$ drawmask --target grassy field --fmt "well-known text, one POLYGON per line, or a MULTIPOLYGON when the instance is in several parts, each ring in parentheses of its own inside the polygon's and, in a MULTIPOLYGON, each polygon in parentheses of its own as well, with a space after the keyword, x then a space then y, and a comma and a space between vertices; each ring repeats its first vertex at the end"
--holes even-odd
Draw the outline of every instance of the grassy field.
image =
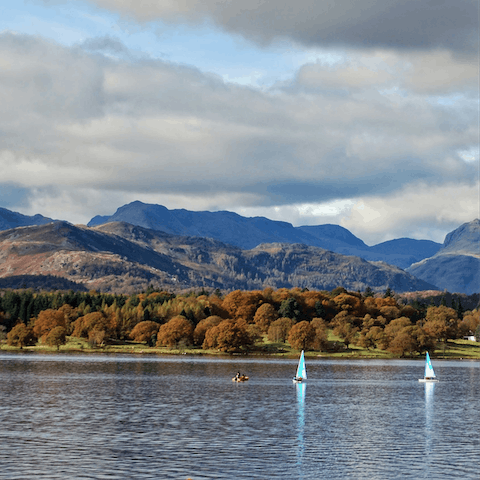
MULTIPOLYGON (((149 347, 145 344, 132 342, 131 341, 103 346, 93 347, 85 340, 69 336, 68 342, 59 349, 39 344, 35 346, 24 347, 21 351, 18 347, 10 347, 4 343, 0 344, 0 350, 14 352, 65 353, 99 353, 122 354, 164 354, 177 355, 181 354, 200 355, 226 355, 225 353, 214 350, 206 350, 196 347, 183 347, 175 349, 164 347, 149 347)), ((347 349, 339 338, 329 332, 327 351, 306 351, 306 357, 349 359, 390 359, 400 358, 386 351, 375 349, 368 350, 351 344, 347 349)), ((464 340, 451 340, 445 346, 440 342, 435 351, 430 353, 433 358, 458 359, 480 359, 480 343, 464 340)), ((267 356, 291 358, 298 356, 299 352, 291 347, 288 343, 273 343, 264 338, 263 341, 257 343, 253 349, 247 355, 252 356, 267 356)), ((423 358, 423 356, 417 355, 409 358, 423 358)))

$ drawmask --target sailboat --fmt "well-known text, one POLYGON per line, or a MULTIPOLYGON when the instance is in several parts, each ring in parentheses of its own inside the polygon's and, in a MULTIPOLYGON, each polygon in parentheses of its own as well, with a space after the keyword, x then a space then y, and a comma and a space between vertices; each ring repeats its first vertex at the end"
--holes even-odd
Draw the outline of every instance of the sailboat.
POLYGON ((293 382, 298 383, 302 382, 302 381, 307 379, 307 376, 305 364, 304 352, 303 349, 300 356, 299 363, 297 369, 296 375, 293 379, 293 382))
POLYGON ((425 369, 424 378, 420 379, 419 378, 419 382, 438 382, 438 380, 436 377, 430 358, 428 351, 426 354, 425 365, 425 369))

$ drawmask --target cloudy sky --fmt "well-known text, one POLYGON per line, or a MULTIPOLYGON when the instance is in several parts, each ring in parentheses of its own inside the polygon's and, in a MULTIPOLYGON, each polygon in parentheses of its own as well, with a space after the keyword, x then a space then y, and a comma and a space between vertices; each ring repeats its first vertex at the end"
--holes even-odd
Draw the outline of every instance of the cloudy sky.
POLYGON ((389 239, 408 236, 442 242, 446 233, 479 216, 479 0, 84 0, 3 0, 0 12, 0 206, 29 215, 37 213, 84 224, 94 216, 112 214, 120 206, 135 200, 192 210, 230 210, 246 216, 262 216, 299 225, 340 224, 371 245, 389 239))

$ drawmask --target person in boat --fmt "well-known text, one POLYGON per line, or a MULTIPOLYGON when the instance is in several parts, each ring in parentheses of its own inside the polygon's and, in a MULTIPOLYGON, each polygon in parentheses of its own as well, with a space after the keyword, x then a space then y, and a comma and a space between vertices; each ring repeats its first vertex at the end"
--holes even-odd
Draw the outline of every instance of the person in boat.
POLYGON ((241 376, 240 372, 236 372, 238 373, 235 375, 235 380, 237 381, 239 380, 241 376))

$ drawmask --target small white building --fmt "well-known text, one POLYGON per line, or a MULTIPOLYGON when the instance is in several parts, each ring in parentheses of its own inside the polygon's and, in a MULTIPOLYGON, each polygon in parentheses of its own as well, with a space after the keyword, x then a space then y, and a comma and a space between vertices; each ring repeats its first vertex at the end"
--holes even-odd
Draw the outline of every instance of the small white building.
POLYGON ((466 340, 472 341, 476 342, 477 340, 477 338, 473 335, 466 335, 468 336, 464 336, 463 339, 466 340))

